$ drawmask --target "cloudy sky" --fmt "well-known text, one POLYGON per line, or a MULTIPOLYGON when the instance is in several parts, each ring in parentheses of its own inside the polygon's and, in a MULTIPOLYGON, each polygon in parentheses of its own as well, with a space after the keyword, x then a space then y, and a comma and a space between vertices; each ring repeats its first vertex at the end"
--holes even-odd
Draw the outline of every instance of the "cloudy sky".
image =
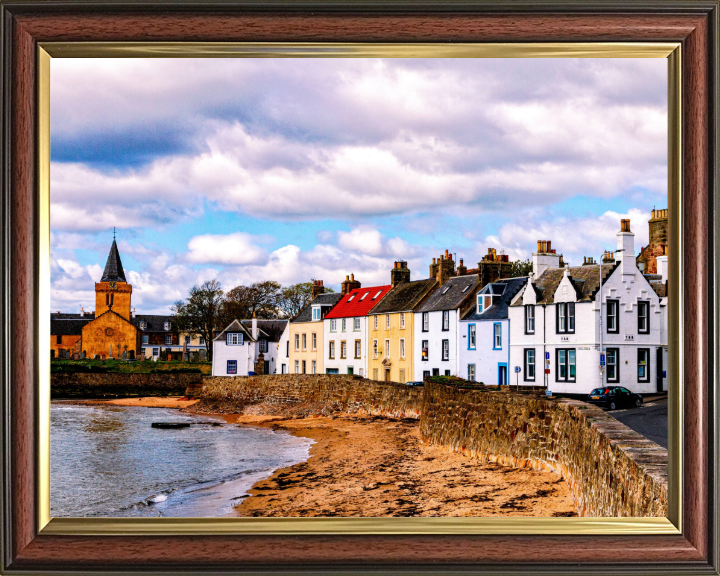
POLYGON ((652 207, 667 207, 667 143, 666 61, 661 59, 410 59, 53 59, 51 66, 51 189, 52 309, 70 312, 94 308, 94 282, 99 281, 116 226, 119 247, 138 313, 163 313, 193 285, 216 277, 226 289, 268 278, 287 284, 318 278, 335 287, 351 272, 366 286, 388 283, 393 259, 407 259, 414 279, 426 277, 431 258, 448 249, 472 268, 491 246, 516 258, 529 258, 539 239, 549 239, 572 265, 614 247, 620 217, 630 217, 638 249, 647 242, 647 221, 652 207))

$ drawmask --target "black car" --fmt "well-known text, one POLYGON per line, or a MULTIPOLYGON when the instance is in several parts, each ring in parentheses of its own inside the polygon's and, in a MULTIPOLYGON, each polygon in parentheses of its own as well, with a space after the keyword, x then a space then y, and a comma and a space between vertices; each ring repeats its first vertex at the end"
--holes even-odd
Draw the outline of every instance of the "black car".
POLYGON ((589 395, 587 400, 589 403, 604 407, 610 410, 614 410, 621 407, 641 407, 643 399, 641 395, 632 392, 626 388, 618 386, 604 386, 606 387, 594 389, 589 395))
POLYGON ((424 386, 424 382, 420 381, 410 381, 405 383, 408 386, 424 386))

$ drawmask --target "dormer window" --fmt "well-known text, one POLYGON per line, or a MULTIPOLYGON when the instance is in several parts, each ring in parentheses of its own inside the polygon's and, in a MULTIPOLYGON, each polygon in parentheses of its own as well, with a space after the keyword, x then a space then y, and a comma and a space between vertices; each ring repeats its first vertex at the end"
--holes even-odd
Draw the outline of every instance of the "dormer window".
POLYGON ((321 309, 322 308, 318 306, 312 308, 312 319, 313 321, 317 321, 321 320, 322 314, 321 309))
POLYGON ((140 329, 144 331, 145 330, 147 329, 147 322, 143 321, 140 321, 139 325, 140 329))
POLYGON ((164 328, 167 332, 168 331, 171 329, 171 322, 167 322, 167 320, 164 324, 164 328))
POLYGON ((243 345, 243 333, 226 333, 226 345, 243 345))
POLYGON ((380 290, 373 296, 372 300, 373 300, 377 299, 382 292, 382 290, 380 290))

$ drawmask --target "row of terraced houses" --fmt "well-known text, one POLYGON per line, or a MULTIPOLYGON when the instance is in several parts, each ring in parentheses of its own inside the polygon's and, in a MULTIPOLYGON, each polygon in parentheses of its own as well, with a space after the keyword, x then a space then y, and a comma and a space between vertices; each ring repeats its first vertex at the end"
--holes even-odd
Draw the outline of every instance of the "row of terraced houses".
POLYGON ((262 350, 244 346, 256 340, 251 332, 234 322, 214 339, 213 373, 217 375, 245 375, 255 370, 260 352, 267 373, 269 355, 273 373, 327 374, 351 374, 372 379, 397 382, 420 381, 431 375, 452 375, 489 384, 543 387, 563 393, 585 393, 605 383, 614 383, 642 393, 667 389, 667 210, 653 210, 650 226, 650 244, 636 254, 629 220, 621 220, 616 250, 605 253, 600 263, 586 257, 582 266, 568 266, 548 241, 540 241, 532 259, 532 272, 523 277, 511 277, 512 262, 491 248, 473 271, 466 268, 461 259, 457 265, 448 251, 431 262, 428 279, 411 281, 406 261, 395 262, 387 285, 364 287, 351 274, 346 277, 340 293, 325 293, 322 281, 314 281, 312 300, 297 316, 289 321, 278 340, 262 350))

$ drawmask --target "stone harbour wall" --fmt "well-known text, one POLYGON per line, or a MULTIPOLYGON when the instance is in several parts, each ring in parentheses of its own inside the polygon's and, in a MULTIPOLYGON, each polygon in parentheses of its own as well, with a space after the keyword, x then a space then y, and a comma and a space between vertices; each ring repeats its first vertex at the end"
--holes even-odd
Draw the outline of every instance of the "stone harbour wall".
POLYGON ((481 460, 519 467, 550 470, 560 472, 571 488, 579 515, 588 517, 666 517, 668 507, 667 482, 667 450, 628 428, 598 408, 579 401, 507 392, 466 390, 431 383, 425 385, 420 424, 422 438, 428 443, 443 446, 481 460))
POLYGON ((267 408, 276 408, 280 411, 290 411, 298 415, 325 414, 336 412, 362 412, 373 415, 398 418, 419 418, 422 401, 422 387, 411 387, 401 384, 368 380, 353 375, 316 375, 285 374, 281 375, 263 375, 243 377, 205 377, 202 392, 198 394, 200 401, 199 410, 231 412, 243 410, 249 406, 262 404, 267 408))
POLYGON ((64 374, 51 374, 51 398, 102 398, 110 396, 180 396, 185 395, 187 390, 198 386, 202 380, 202 374, 194 373, 134 373, 82 373, 64 374))

